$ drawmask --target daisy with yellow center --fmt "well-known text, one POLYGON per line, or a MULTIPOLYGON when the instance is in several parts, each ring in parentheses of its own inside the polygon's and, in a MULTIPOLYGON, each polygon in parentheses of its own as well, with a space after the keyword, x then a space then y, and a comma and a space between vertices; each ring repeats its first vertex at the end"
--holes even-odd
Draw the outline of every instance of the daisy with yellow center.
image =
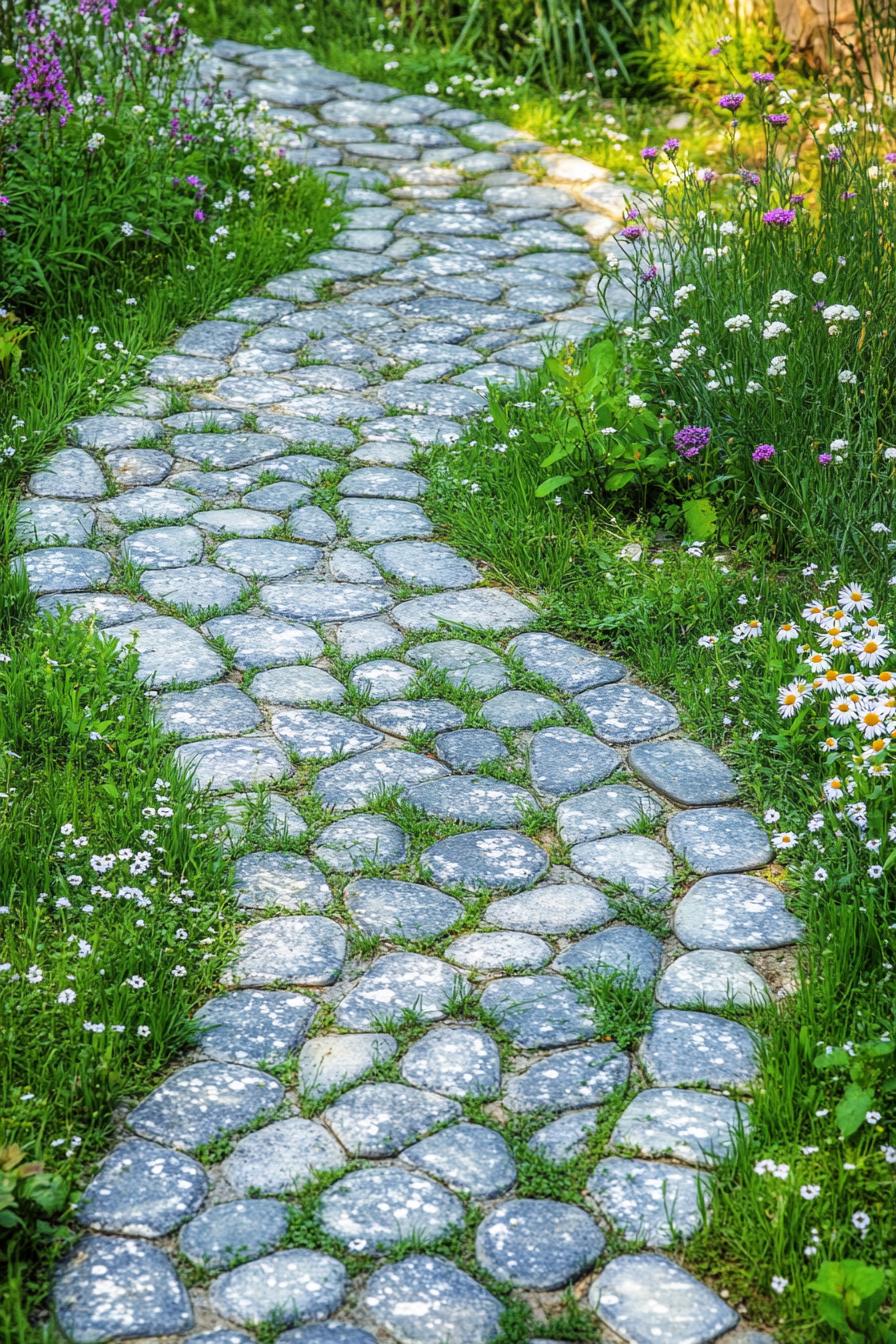
POLYGON ((855 645, 855 651, 861 666, 873 668, 884 662, 891 652, 890 648, 882 639, 871 636, 855 645))

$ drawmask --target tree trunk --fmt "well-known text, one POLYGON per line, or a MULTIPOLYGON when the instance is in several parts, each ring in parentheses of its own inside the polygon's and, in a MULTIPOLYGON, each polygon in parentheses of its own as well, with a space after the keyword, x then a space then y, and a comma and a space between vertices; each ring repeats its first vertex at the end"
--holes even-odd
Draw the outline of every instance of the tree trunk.
POLYGON ((775 0, 776 17, 784 35, 798 54, 823 73, 837 73, 859 79, 863 84, 893 87, 893 41, 896 0, 775 0))

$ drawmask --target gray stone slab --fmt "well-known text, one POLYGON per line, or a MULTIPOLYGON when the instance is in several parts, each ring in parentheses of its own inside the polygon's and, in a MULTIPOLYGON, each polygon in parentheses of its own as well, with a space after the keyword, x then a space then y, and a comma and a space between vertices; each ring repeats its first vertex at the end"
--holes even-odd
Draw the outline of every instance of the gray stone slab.
POLYGON ((591 1014, 578 995, 561 977, 547 974, 510 977, 491 981, 481 997, 482 1010, 494 1017, 516 1045, 526 1049, 547 1048, 575 1044, 593 1037, 595 1030, 591 1014))
POLYGON ((395 1038, 387 1033, 347 1033, 315 1036, 305 1043, 299 1057, 299 1081, 302 1092, 307 1096, 322 1097, 332 1090, 355 1081, 367 1073, 378 1063, 390 1059, 396 1053, 397 1045, 395 1038))
POLYGON ((745 1105, 724 1096, 675 1088, 657 1088, 642 1091, 631 1101, 614 1128, 610 1143, 617 1149, 631 1150, 644 1157, 671 1157, 691 1165, 711 1167, 731 1153, 740 1129, 749 1130, 749 1115, 745 1105))
POLYGON ((786 909, 782 892, 770 883, 758 878, 736 874, 703 877, 691 887, 675 910, 673 924, 677 937, 687 949, 754 950, 783 946, 799 941, 803 933, 803 924, 786 909))
POLYGON ((685 953, 672 962, 665 971, 657 987, 656 994, 658 1002, 668 1007, 684 1007, 697 1006, 713 1009, 762 1006, 771 1000, 769 988, 762 976, 742 957, 732 952, 706 949, 685 953))
POLYGON ((600 1116, 599 1108, 586 1108, 566 1112, 541 1127, 530 1136, 526 1146, 540 1157, 554 1164, 564 1164, 585 1150, 597 1126, 600 1116))
POLYGON ((212 1272, 228 1268, 237 1261, 255 1259, 275 1249, 286 1233, 288 1222, 287 1208, 275 1199, 247 1199, 218 1204, 204 1211, 181 1229, 178 1241, 178 1251, 197 1267, 212 1272))
POLYGON ((122 493, 102 505, 102 511, 120 524, 131 524, 146 521, 161 521, 174 522, 183 520, 197 511, 201 506, 201 499, 196 495, 169 485, 139 487, 122 493))
POLYGON ((362 1293, 361 1304, 378 1327, 389 1331, 400 1344, 489 1344, 497 1335, 503 1308, 499 1300, 472 1278, 449 1261, 437 1256, 413 1255, 396 1264, 385 1265, 370 1277, 362 1293))
POLYGON ((666 1247, 691 1236, 702 1227, 711 1199, 710 1183, 702 1173, 675 1164, 614 1157, 608 1157, 598 1163, 586 1186, 587 1194, 598 1210, 626 1240, 638 1242, 650 1247, 666 1247))
POLYGON ((412 685, 418 675, 415 669, 395 659, 378 659, 360 664, 353 669, 349 677, 349 684, 361 691, 375 702, 386 700, 399 696, 412 685))
POLYGON ((264 987, 281 982, 311 986, 332 984, 339 976, 345 956, 346 944, 344 931, 334 920, 317 915, 276 916, 245 928, 240 933, 236 956, 229 978, 233 984, 243 987, 264 987))
POLYGON ((206 433, 198 432, 175 434, 171 442, 171 449, 177 458, 201 464, 207 469, 231 469, 277 457, 283 453, 283 441, 276 435, 251 432, 206 433))
POLYGON ((23 500, 19 505, 16 517, 16 537, 26 546, 80 545, 88 540, 94 528, 95 516, 92 509, 74 501, 46 498, 23 500))
POLYGON ((156 687, 182 681, 197 683, 214 681, 225 672, 223 660, 196 631, 175 618, 151 616, 123 624, 107 626, 103 632, 106 638, 116 639, 124 650, 133 650, 137 656, 137 675, 156 687))
POLYGON ((496 827, 517 825, 527 810, 536 808, 535 798, 523 788, 502 781, 459 775, 426 782, 407 789, 407 801, 430 816, 475 825, 496 827))
POLYGON ((24 573, 32 591, 39 594, 74 592, 99 587, 107 582, 111 573, 109 561, 102 553, 84 548, 73 547, 51 547, 32 550, 14 559, 13 570, 24 573))
POLYGON ((339 621, 375 615, 389 606, 390 598, 382 586, 351 583, 307 582, 283 582, 265 585, 260 594, 261 603, 275 615, 300 621, 320 622, 339 621))
POLYGON ((500 1059, 497 1046, 485 1032, 466 1026, 435 1027, 409 1047, 400 1065, 400 1073, 407 1083, 455 1098, 490 1097, 497 1094, 500 1084, 500 1059))
POLYGON ((570 861, 573 867, 586 876, 622 887, 639 897, 654 904, 666 904, 673 896, 673 864, 669 851, 655 841, 643 836, 623 834, 572 846, 570 861))
POLYGON ((346 1273, 339 1261, 322 1253, 305 1250, 287 1250, 277 1252, 223 1274, 209 1285, 208 1294, 212 1306, 220 1315, 239 1324, 258 1325, 274 1316, 283 1327, 329 1316, 341 1306, 346 1293, 346 1273))
POLYGON ((583 932, 599 927, 611 918, 611 907, 603 893, 588 885, 576 883, 549 883, 520 894, 506 897, 490 904, 484 916, 486 922, 499 927, 552 936, 583 932))
POLYGON ((266 792, 261 795, 255 794, 237 793, 219 801, 226 814, 226 843, 230 848, 243 842, 249 829, 259 829, 263 834, 281 842, 286 839, 295 838, 305 833, 308 828, 301 815, 287 798, 275 792, 266 792))
POLYGON ((762 867, 771 862, 773 853, 765 830, 750 813, 738 808, 703 808, 677 814, 671 818, 667 826, 667 836, 672 849, 697 874, 743 871, 762 867))
POLYGON ((661 809, 659 802, 650 794, 627 785, 606 785, 562 802, 557 809, 556 817, 558 833, 569 845, 599 839, 630 830, 644 818, 654 819, 660 815, 661 809))
POLYGON ((555 969, 562 971, 588 972, 631 980, 634 988, 644 988, 655 978, 659 970, 662 953, 662 945, 659 939, 645 930, 634 926, 618 925, 581 939, 558 956, 554 963, 555 969))
POLYGON ((614 684, 600 687, 586 691, 576 697, 576 702, 588 717, 596 734, 605 741, 617 744, 641 742, 676 730, 681 724, 673 704, 638 686, 626 684, 614 684))
POLYGON ((216 535, 224 535, 251 538, 261 537, 272 528, 277 526, 280 520, 272 513, 250 508, 232 507, 204 510, 193 515, 193 522, 204 531, 216 535))
POLYGON ((307 486, 291 481, 279 481, 256 488, 244 496, 243 503, 248 508, 279 512, 285 512, 306 501, 310 496, 311 492, 307 486))
POLYGON ((498 588, 473 588, 414 598, 398 604, 394 609, 393 616, 399 627, 408 632, 420 632, 436 630, 442 622, 463 625, 470 629, 496 632, 507 629, 523 629, 535 622, 536 614, 532 609, 498 588))
POLYGON ((300 665, 296 666, 283 666, 263 671, 253 678, 249 690, 254 699, 279 705, 298 706, 322 703, 337 704, 343 700, 345 693, 343 685, 323 669, 314 666, 300 665))
POLYGON ((498 654, 483 646, 457 639, 449 639, 418 645, 409 649, 405 656, 408 662, 416 667, 431 666, 444 673, 451 684, 455 686, 465 685, 477 691, 486 692, 505 685, 508 677, 503 661, 498 654))
POLYGON ((270 719, 275 736, 287 747, 291 754, 302 760, 326 759, 336 755, 351 755, 368 750, 382 742, 382 735, 341 715, 310 709, 274 710, 270 719))
POLYGON ((459 834, 437 841, 420 855, 420 866, 440 885, 449 887, 458 886, 470 891, 487 890, 515 891, 530 885, 546 872, 549 862, 547 854, 531 840, 513 831, 496 829, 459 834))
POLYGON ((618 753, 576 729, 563 727, 541 729, 534 735, 529 748, 529 767, 533 786, 543 798, 556 799, 580 792, 610 775, 622 763, 618 753))
POLYGON ((174 347, 177 352, 190 355, 221 357, 232 354, 239 348, 245 329, 243 325, 237 322, 224 320, 208 320, 196 324, 182 332, 174 347))
POLYGON ((479 1226, 476 1236, 476 1255, 478 1263, 499 1281, 529 1290, 556 1290, 580 1279, 593 1265, 604 1247, 605 1238, 593 1218, 584 1210, 577 1206, 546 1199, 515 1199, 491 1211, 479 1226))
POLYGON ((542 721, 562 718, 562 708, 556 701, 537 693, 522 691, 508 690, 487 701, 482 707, 482 716, 496 728, 522 729, 531 727, 535 724, 542 721))
POLYGON ((155 420, 144 416, 119 414, 99 414, 74 421, 69 428, 76 443, 84 447, 92 447, 104 450, 111 449, 130 448, 143 440, 160 438, 164 432, 163 427, 155 420))
POLYGON ((399 1022, 408 1013, 427 1022, 443 1018, 452 996, 467 986, 464 978, 455 968, 436 958, 407 952, 382 955, 366 972, 340 1003, 336 1011, 336 1021, 339 1026, 353 1030, 377 1029, 391 1022, 399 1022))
POLYGON ((674 1262, 658 1254, 642 1253, 618 1257, 605 1266, 591 1286, 588 1297, 589 1304, 601 1320, 630 1344, 655 1344, 658 1321, 662 1322, 663 1344, 709 1344, 738 1323, 738 1315, 725 1301, 674 1262))
POLYGON ((165 569, 190 565, 201 559, 203 551, 203 537, 197 528, 188 525, 148 529, 133 533, 123 539, 120 549, 123 556, 132 564, 140 568, 165 569))
POLYGON ((312 846, 315 857, 327 867, 340 872, 359 872, 369 865, 387 867, 399 864, 404 860, 407 850, 407 836, 398 826, 381 816, 369 814, 357 814, 325 827, 312 846))
POLYGON ((72 499, 101 499, 107 494, 107 486, 100 467, 91 455, 82 448, 65 448, 55 453, 42 468, 31 475, 27 486, 33 495, 72 499))
POLYGON ((697 743, 682 739, 670 739, 660 742, 644 743, 633 748, 629 757, 632 770, 643 780, 678 803, 695 806, 729 802, 737 796, 736 781, 728 766, 711 750, 697 743))
POLYGON ((101 592, 48 594, 37 599, 36 606, 40 612, 54 614, 65 609, 71 621, 92 620, 98 630, 102 631, 126 621, 136 622, 153 616, 152 608, 145 604, 136 602, 117 594, 101 592))
POLYGON ((249 732, 260 724, 261 715, 256 705, 232 683, 219 683, 189 692, 172 692, 159 697, 153 707, 155 716, 165 731, 186 738, 219 737, 241 732, 249 732))
POLYGON ((315 547, 275 540, 247 538, 225 541, 218 546, 215 555, 216 564, 226 569, 245 576, 272 579, 284 578, 294 574, 313 570, 321 558, 321 551, 315 547))
POLYGON ((432 524, 419 505, 402 500, 390 499, 341 499, 337 507, 339 515, 347 521, 351 535, 359 541, 368 542, 380 542, 401 538, 428 537, 432 531, 432 524))
POLYGON ((390 879, 355 879, 345 888, 344 899, 354 921, 363 931, 411 940, 432 938, 446 931, 463 915, 464 906, 456 899, 435 889, 421 884, 390 879))
POLYGON ((207 622, 203 628, 210 637, 222 640, 235 651, 234 665, 239 670, 277 666, 317 657, 323 650, 323 642, 310 626, 249 614, 217 617, 207 622))
POLYGON ((702 1012, 661 1009, 655 1013, 650 1031, 641 1041, 638 1052, 642 1067, 651 1084, 662 1086, 684 1086, 705 1085, 712 1088, 739 1090, 748 1089, 755 1080, 757 1072, 757 1042, 754 1033, 740 1023, 702 1012))
POLYGON ((317 1174, 340 1169, 345 1165, 345 1153, 322 1126, 314 1121, 293 1117, 269 1124, 242 1137, 222 1163, 221 1172, 229 1187, 238 1195, 259 1192, 266 1195, 295 1194, 314 1179, 317 1174))
POLYGON ((438 736, 434 745, 437 754, 450 768, 463 772, 472 771, 484 763, 505 759, 510 754, 496 733, 482 729, 460 729, 443 733, 438 736))
POLYGON ((201 1032, 197 1044, 202 1054, 216 1060, 250 1065, 281 1062, 299 1048, 317 1011, 317 1003, 307 996, 289 991, 244 990, 222 995, 208 1001, 198 1010, 193 1019, 201 1032))
POLYGON ((461 1123, 449 1126, 405 1149, 399 1156, 402 1162, 425 1171, 460 1193, 489 1200, 505 1192, 515 1183, 516 1167, 506 1142, 496 1131, 479 1125, 461 1123))
POLYGON ((128 1116, 127 1125, 142 1137, 156 1140, 171 1147, 189 1151, 255 1121, 278 1106, 283 1096, 283 1089, 279 1082, 264 1072, 232 1064, 210 1062, 190 1065, 173 1073, 142 1101, 128 1116))
POLYGON ((193 1325, 193 1312, 186 1292, 167 1255, 146 1242, 120 1237, 88 1236, 77 1242, 56 1268, 53 1280, 53 1301, 57 1323, 65 1337, 75 1344, 95 1344, 99 1340, 181 1334, 193 1325))
POLYGON ((385 791, 397 789, 404 795, 412 785, 447 775, 446 768, 436 761, 409 751, 393 750, 377 750, 325 767, 316 777, 313 792, 327 806, 339 812, 361 807, 385 791))
POLYGON ((240 909, 261 910, 279 907, 295 910, 323 910, 332 898, 330 887, 320 871, 304 857, 286 852, 261 851, 241 856, 235 864, 233 894, 240 909))
POLYGON ((362 467, 350 472, 339 481, 339 493, 344 496, 363 498, 411 500, 417 499, 425 493, 428 484, 425 478, 412 471, 381 467, 362 467))
POLYGON ((182 767, 191 771, 195 787, 208 788, 215 792, 225 792, 240 786, 250 787, 261 784, 280 781, 292 773, 289 761, 279 746, 270 738, 253 736, 242 738, 223 738, 183 744, 175 749, 175 758, 182 767))
POLYGON ((321 1116, 350 1156, 371 1158, 393 1156, 428 1133, 460 1115, 460 1107, 457 1102, 428 1091, 393 1083, 364 1083, 342 1095, 321 1116))
POLYGON ((630 1070, 629 1057, 612 1042, 602 1043, 556 1051, 537 1061, 522 1073, 507 1079, 504 1089, 504 1104, 510 1111, 518 1113, 571 1110, 598 1105, 626 1083, 630 1070))
POLYGON ((277 1344, 376 1344, 375 1338, 365 1330, 338 1321, 332 1321, 303 1327, 286 1332, 278 1337, 277 1344))
POLYGON ((454 940, 445 951, 445 956, 455 964, 479 971, 502 970, 538 970, 550 960, 552 953, 550 945, 541 938, 531 934, 507 931, 498 933, 476 933, 466 934, 454 940))
POLYGON ((122 449, 108 452, 105 457, 105 464, 118 486, 125 488, 135 486, 156 484, 167 475, 173 463, 173 457, 169 453, 156 449, 147 449, 122 449))
POLYGON ((373 1167, 349 1173, 326 1190, 320 1201, 318 1217, 324 1232, 342 1242, 353 1253, 374 1253, 390 1249, 400 1242, 411 1239, 418 1245, 425 1246, 464 1223, 464 1206, 458 1198, 425 1176, 393 1167, 373 1167))
POLYGON ((130 1139, 115 1148, 104 1160, 98 1172, 78 1201, 76 1219, 80 1225, 101 1232, 153 1238, 169 1233, 199 1209, 206 1195, 208 1183, 204 1168, 193 1159, 141 1139, 130 1139))
MULTIPOLYGON (((460 727, 465 721, 466 716, 461 709, 442 699, 399 699, 382 702, 362 712, 364 721, 392 736, 406 738, 418 733, 433 733, 460 727)), ((434 781, 431 786, 423 785, 417 787, 423 789, 437 786, 442 781, 434 781)))
POLYGON ((227 365, 223 360, 203 357, 171 354, 161 354, 151 360, 146 368, 146 376, 149 383, 156 386, 185 388, 210 383, 217 379, 224 378, 228 371, 227 365))
POLYGON ((328 544, 334 542, 337 536, 337 527, 335 522, 324 510, 314 505, 304 505, 290 512, 287 522, 290 535, 306 541, 328 544))
POLYGON ((395 541, 374 546, 372 556, 384 573, 421 588, 465 588, 479 581, 478 572, 472 564, 458 555, 451 547, 437 542, 415 541, 395 541))
POLYGON ((365 657, 375 652, 386 651, 396 647, 402 643, 402 639, 395 627, 382 620, 371 619, 351 621, 341 625, 336 629, 335 638, 341 652, 345 658, 365 657))
POLYGON ((337 546, 328 553, 327 560, 328 575, 333 579, 344 582, 362 582, 376 584, 382 583, 382 577, 378 569, 367 556, 347 546, 337 546))
POLYGON ((232 605, 242 596, 246 586, 242 578, 219 569, 214 565, 196 565, 144 571, 140 577, 140 586, 153 601, 168 603, 189 612, 197 612, 213 608, 226 608, 232 605))

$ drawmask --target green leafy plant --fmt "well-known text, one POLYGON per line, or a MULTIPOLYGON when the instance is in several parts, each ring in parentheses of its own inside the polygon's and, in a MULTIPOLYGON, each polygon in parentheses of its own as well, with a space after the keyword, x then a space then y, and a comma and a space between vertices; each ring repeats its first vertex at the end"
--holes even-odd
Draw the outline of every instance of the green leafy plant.
POLYGON ((852 1048, 836 1047, 821 1053, 814 1059, 814 1067, 820 1071, 845 1070, 850 1080, 836 1108, 835 1115, 842 1135, 848 1139, 865 1123, 867 1115, 896 1093, 896 1043, 887 1039, 868 1040, 852 1048))
POLYGON ((12 1143, 0 1149, 0 1236, 23 1232, 41 1241, 64 1238, 67 1234, 65 1228, 49 1220, 60 1214, 65 1208, 69 1194, 69 1184, 61 1175, 48 1172, 42 1162, 27 1161, 25 1152, 18 1144, 12 1143))
POLYGON ((895 1344, 896 1330, 881 1318, 880 1311, 888 1292, 886 1272, 881 1268, 856 1260, 826 1261, 821 1264, 816 1279, 807 1286, 817 1296, 819 1317, 852 1344, 895 1344))
POLYGON ((33 333, 33 328, 21 322, 13 312, 8 311, 0 313, 0 380, 9 379, 19 372, 25 340, 33 333))

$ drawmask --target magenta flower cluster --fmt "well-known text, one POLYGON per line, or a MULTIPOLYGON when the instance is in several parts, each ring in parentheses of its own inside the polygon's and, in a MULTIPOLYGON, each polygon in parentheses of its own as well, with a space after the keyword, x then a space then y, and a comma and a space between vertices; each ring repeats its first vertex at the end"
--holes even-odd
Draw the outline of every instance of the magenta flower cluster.
POLYGON ((746 95, 741 92, 733 92, 722 95, 718 100, 718 106, 729 111, 736 112, 745 100, 746 95))
POLYGON ((760 444, 754 450, 751 455, 753 462, 758 463, 768 462, 777 454, 774 445, 768 444, 760 444))
POLYGON ((17 108, 27 106, 41 115, 48 116, 55 112, 59 114, 59 125, 64 126, 74 108, 66 86, 64 73, 57 53, 63 46, 62 40, 55 30, 50 29, 28 44, 23 58, 17 66, 22 79, 12 88, 13 106, 17 108))
POLYGON ((675 432, 672 445, 681 458, 690 459, 696 457, 709 443, 712 431, 710 427, 691 425, 686 425, 675 432))
POLYGON ((763 213, 762 218, 763 223, 771 227, 784 228, 790 227, 794 222, 796 218, 796 211, 789 209, 778 207, 763 213))

